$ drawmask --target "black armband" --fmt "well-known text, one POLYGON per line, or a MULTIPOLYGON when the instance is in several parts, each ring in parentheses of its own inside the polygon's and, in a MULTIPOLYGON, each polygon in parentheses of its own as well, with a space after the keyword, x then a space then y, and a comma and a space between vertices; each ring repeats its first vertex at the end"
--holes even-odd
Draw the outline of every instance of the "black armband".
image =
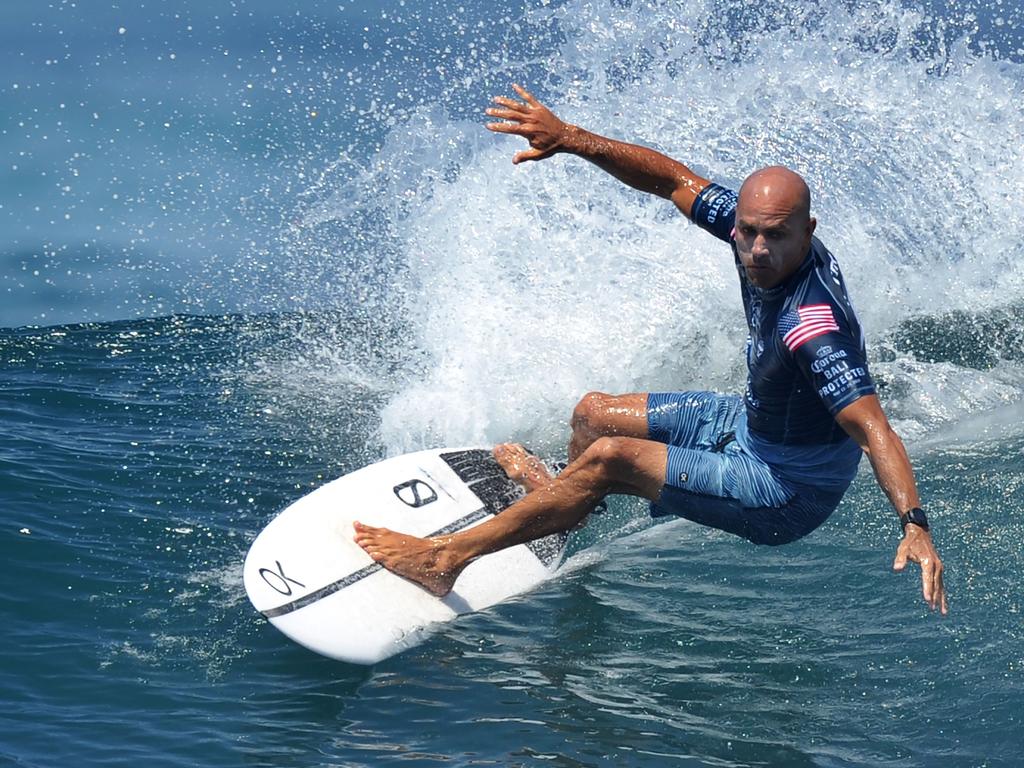
POLYGON ((699 226, 721 240, 730 242, 735 220, 735 213, 738 197, 735 191, 714 183, 710 183, 698 194, 692 206, 690 218, 699 226))

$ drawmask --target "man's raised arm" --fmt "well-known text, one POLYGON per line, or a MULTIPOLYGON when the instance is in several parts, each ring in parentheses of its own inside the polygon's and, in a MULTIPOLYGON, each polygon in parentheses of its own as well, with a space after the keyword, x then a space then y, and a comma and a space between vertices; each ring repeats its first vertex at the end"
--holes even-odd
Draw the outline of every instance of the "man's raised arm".
POLYGON ((652 149, 609 139, 562 121, 521 86, 513 84, 513 88, 523 101, 499 96, 494 99, 495 106, 487 109, 485 114, 505 121, 486 124, 487 128, 495 132, 518 135, 528 139, 530 149, 518 152, 513 158, 513 163, 543 159, 557 153, 570 153, 586 159, 631 187, 672 201, 683 214, 690 218, 695 198, 709 183, 686 166, 652 149))

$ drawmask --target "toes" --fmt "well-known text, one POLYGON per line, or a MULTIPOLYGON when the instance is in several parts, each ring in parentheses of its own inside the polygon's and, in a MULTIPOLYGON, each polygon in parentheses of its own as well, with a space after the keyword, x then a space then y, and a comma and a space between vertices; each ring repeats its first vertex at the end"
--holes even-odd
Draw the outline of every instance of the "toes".
POLYGON ((355 532, 355 537, 357 541, 378 538, 388 533, 388 529, 384 528, 380 528, 364 524, 354 520, 352 524, 355 532))
POLYGON ((504 443, 495 446, 493 450, 494 455, 499 461, 509 456, 513 448, 512 444, 504 443))
POLYGON ((356 543, 365 550, 372 546, 376 545, 380 538, 381 529, 374 528, 354 521, 353 526, 355 532, 353 538, 356 543))
POLYGON ((493 451, 496 456, 499 455, 506 456, 510 455, 515 456, 519 456, 526 455, 526 452, 522 445, 517 443, 503 443, 495 446, 493 451))

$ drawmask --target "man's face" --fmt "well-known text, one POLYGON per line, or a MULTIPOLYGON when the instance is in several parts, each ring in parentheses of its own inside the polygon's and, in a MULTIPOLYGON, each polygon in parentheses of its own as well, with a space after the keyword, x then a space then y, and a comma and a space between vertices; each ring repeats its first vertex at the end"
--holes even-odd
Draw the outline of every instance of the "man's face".
POLYGON ((797 207, 789 196, 764 187, 751 189, 745 184, 738 201, 735 224, 735 245, 748 279, 755 286, 766 289, 779 285, 797 270, 808 252, 816 222, 797 207))

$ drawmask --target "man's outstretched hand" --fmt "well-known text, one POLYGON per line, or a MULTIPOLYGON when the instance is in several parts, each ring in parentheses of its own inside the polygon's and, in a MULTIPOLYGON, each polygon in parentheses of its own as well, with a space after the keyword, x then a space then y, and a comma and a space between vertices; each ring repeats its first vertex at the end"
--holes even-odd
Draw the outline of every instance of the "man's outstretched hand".
POLYGON ((513 158, 514 164, 530 160, 541 160, 563 150, 569 133, 572 127, 561 120, 521 86, 513 83, 512 87, 523 101, 500 96, 494 98, 494 103, 500 106, 487 108, 484 112, 489 116, 499 118, 506 122, 493 122, 486 125, 489 130, 500 133, 514 134, 526 138, 530 145, 530 149, 517 152, 513 158))
POLYGON ((908 561, 917 563, 921 566, 923 593, 923 597, 933 610, 939 608, 944 615, 948 613, 948 609, 943 581, 943 565, 934 547, 930 534, 914 524, 907 524, 906 532, 897 550, 893 568, 897 572, 904 570, 908 561))

